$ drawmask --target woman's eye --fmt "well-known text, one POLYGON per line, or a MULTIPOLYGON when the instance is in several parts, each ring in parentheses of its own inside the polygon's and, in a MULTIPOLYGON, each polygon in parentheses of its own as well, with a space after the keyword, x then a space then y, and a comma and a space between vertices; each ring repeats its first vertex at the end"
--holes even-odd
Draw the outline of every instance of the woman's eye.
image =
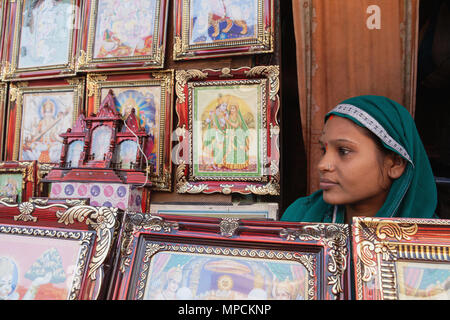
POLYGON ((339 148, 338 150, 340 155, 347 155, 352 151, 346 148, 339 148))

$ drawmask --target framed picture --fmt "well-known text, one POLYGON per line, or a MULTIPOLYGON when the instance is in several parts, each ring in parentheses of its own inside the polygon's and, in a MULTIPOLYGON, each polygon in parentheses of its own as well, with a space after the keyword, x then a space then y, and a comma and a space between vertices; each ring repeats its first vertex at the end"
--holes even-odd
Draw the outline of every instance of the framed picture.
MULTIPOLYGON (((4 129, 6 120, 5 118, 7 102, 7 96, 8 84, 6 83, 0 83, 0 124, 4 129)), ((1 159, 4 159, 5 157, 3 153, 5 142, 4 130, 0 130, 0 151, 1 159)))
POLYGON ((273 12, 273 0, 214 0, 210 1, 194 0, 174 0, 174 41, 173 56, 174 60, 190 59, 236 55, 273 52, 273 35, 274 31, 273 12))
POLYGON ((42 163, 59 163, 61 155, 63 140, 59 135, 71 127, 83 109, 85 79, 81 78, 70 78, 46 80, 38 80, 27 82, 15 82, 10 84, 7 126, 7 133, 6 160, 36 160, 42 163))
POLYGON ((144 0, 87 0, 85 7, 86 11, 85 15, 86 19, 83 24, 83 40, 77 67, 81 71, 102 71, 126 69, 139 69, 160 68, 164 67, 167 17, 168 13, 168 0, 156 0, 152 1, 144 0))
POLYGON ((97 112, 101 102, 107 95, 109 90, 113 90, 115 97, 115 104, 118 112, 125 118, 134 107, 140 126, 144 128, 148 135, 147 144, 144 152, 152 169, 150 177, 153 190, 164 191, 172 191, 172 164, 171 159, 173 94, 174 70, 167 71, 147 72, 100 74, 88 74, 87 79, 88 113, 97 112))
POLYGON ((428 299, 435 300, 442 299, 446 300, 450 299, 450 254, 450 220, 421 219, 369 218, 360 217, 353 220, 353 256, 355 268, 355 278, 356 298, 360 300, 398 300, 428 299))
POLYGON ((149 213, 156 215, 180 215, 201 216, 223 218, 227 217, 231 218, 248 219, 257 219, 278 220, 278 203, 258 203, 246 204, 232 205, 206 204, 198 205, 187 203, 165 204, 167 203, 151 203, 149 213))
POLYGON ((36 190, 36 161, 24 161, 20 162, 16 161, 5 161, 0 163, 0 198, 12 198, 18 203, 28 201, 29 198, 35 196, 36 190))
POLYGON ((47 203, 41 206, 35 202, 27 202, 16 204, 0 201, 0 293, 2 300, 79 300, 104 299, 106 292, 106 285, 104 281, 110 272, 107 266, 111 258, 111 248, 114 244, 115 239, 114 234, 119 216, 117 209, 101 207, 80 206, 71 206, 61 203, 47 203))
POLYGON ((119 239, 120 254, 116 256, 117 260, 112 282, 111 299, 145 300, 150 299, 167 300, 250 299, 276 300, 281 299, 303 300, 324 299, 343 299, 348 295, 346 287, 349 237, 348 225, 302 224, 221 218, 160 216, 128 212, 125 216, 119 239))
POLYGON ((3 80, 8 81, 71 76, 75 75, 77 40, 79 36, 82 0, 51 0, 43 1, 19 0, 17 1, 9 1, 7 37, 5 50, 6 54, 4 58, 3 80))
POLYGON ((278 146, 279 128, 277 117, 279 106, 278 88, 279 84, 279 66, 258 66, 253 68, 243 67, 238 69, 206 70, 177 70, 176 75, 176 82, 178 126, 175 132, 179 143, 174 147, 173 158, 176 165, 176 188, 178 193, 209 193, 218 192, 226 194, 236 192, 244 194, 279 195, 279 150, 278 146))

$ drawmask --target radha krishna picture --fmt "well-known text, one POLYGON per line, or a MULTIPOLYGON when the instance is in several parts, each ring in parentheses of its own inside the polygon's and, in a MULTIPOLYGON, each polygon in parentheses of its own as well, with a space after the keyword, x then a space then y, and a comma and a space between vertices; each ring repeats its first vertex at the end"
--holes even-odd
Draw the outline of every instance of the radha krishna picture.
POLYGON ((194 127, 193 131, 194 169, 194 175, 199 176, 257 176, 261 175, 260 136, 260 129, 261 114, 258 108, 260 104, 259 95, 259 87, 252 85, 239 85, 223 87, 197 87, 194 91, 194 127))

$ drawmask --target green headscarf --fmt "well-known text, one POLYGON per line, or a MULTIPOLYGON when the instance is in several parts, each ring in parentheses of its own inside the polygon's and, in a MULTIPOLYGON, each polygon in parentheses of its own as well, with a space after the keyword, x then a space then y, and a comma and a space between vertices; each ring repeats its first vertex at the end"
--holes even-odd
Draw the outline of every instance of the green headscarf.
MULTIPOLYGON (((352 120, 357 124, 368 129, 381 139, 384 146, 400 155, 407 161, 407 165, 402 176, 393 181, 385 202, 375 216, 380 217, 427 218, 436 218, 435 211, 437 204, 437 190, 430 163, 412 117, 405 107, 385 97, 368 95, 346 99, 326 115, 325 122, 331 114, 352 120)), ((281 220, 288 221, 339 223, 344 223, 345 211, 344 206, 336 206, 325 203, 322 196, 322 189, 311 195, 298 199, 286 209, 281 220)))

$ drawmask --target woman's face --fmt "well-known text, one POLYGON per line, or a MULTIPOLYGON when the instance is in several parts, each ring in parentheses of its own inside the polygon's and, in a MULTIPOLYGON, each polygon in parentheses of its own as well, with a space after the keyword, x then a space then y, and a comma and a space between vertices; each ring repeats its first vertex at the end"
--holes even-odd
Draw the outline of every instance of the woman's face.
POLYGON ((385 201, 391 181, 388 176, 381 153, 372 139, 366 135, 360 127, 350 120, 342 117, 331 116, 326 123, 320 141, 323 153, 318 166, 320 178, 320 187, 323 191, 323 200, 329 204, 354 206, 359 204, 368 208, 374 209, 376 213, 385 201))

